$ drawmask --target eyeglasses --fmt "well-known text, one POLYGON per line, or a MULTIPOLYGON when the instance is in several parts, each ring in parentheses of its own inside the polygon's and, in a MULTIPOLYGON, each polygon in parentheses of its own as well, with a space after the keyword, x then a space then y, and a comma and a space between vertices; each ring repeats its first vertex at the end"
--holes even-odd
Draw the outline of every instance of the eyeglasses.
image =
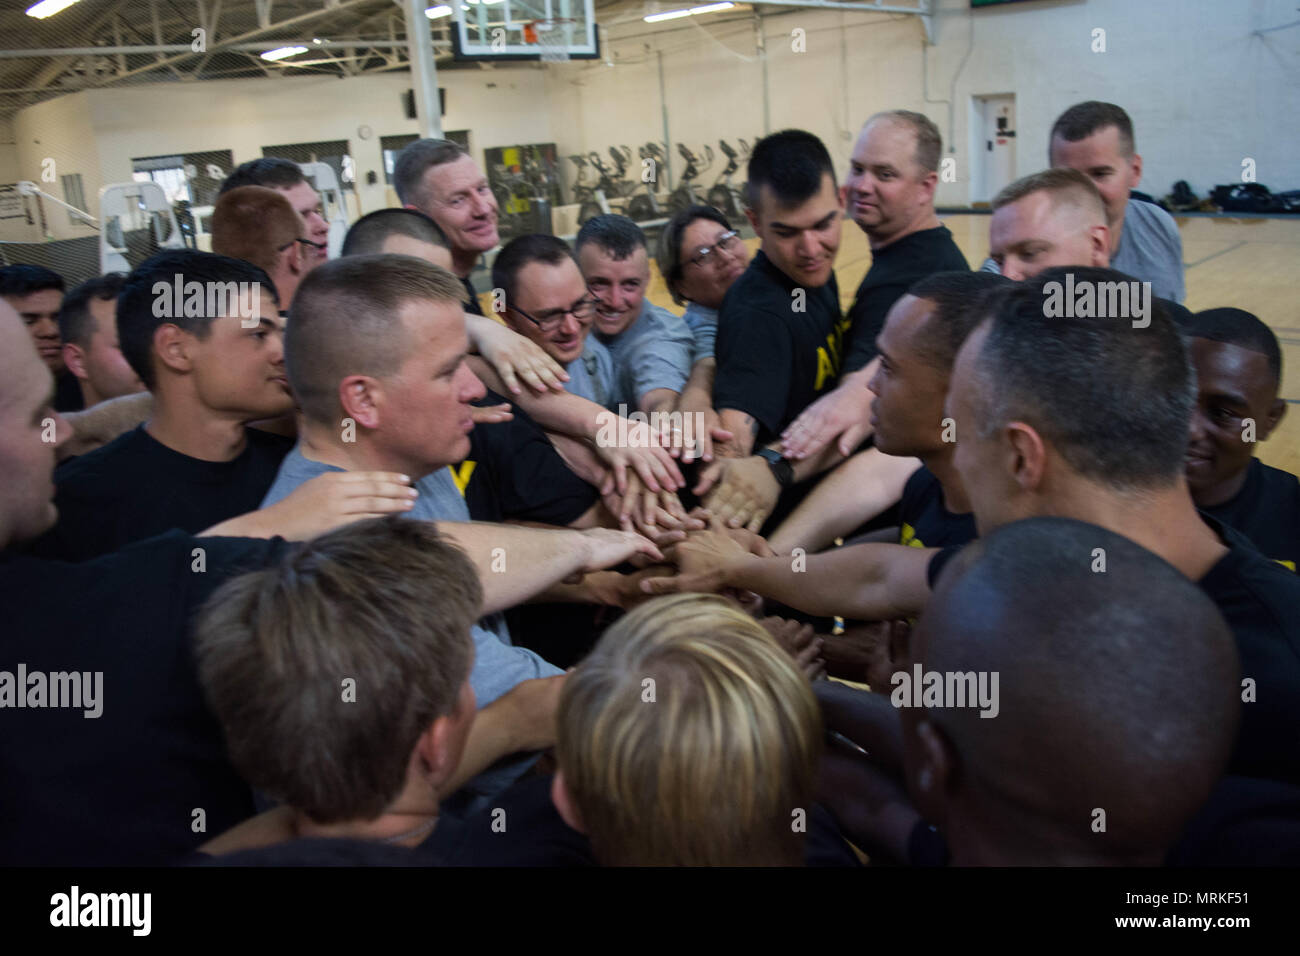
POLYGON ((732 251, 740 240, 737 231, 732 230, 722 233, 712 246, 699 248, 697 254, 688 260, 698 267, 703 267, 716 264, 718 260, 716 253, 720 250, 726 252, 732 251))
POLYGON ((303 245, 314 250, 324 250, 328 247, 326 243, 318 243, 305 238, 297 238, 283 245, 277 249, 277 252, 281 252, 289 248, 296 243, 303 245))
POLYGON ((534 316, 517 306, 512 306, 513 310, 535 324, 542 332, 547 333, 554 331, 560 326, 567 315, 572 315, 575 319, 583 320, 593 315, 599 300, 588 292, 588 295, 567 309, 549 310, 534 316))

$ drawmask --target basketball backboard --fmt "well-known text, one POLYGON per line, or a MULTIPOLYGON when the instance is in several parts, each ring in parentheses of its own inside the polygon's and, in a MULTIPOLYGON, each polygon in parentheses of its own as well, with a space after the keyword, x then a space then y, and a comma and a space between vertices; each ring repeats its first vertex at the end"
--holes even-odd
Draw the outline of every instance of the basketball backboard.
POLYGON ((536 60, 553 62, 574 59, 597 59, 600 54, 594 13, 593 0, 450 0, 454 15, 451 33, 455 58, 459 60, 536 60))

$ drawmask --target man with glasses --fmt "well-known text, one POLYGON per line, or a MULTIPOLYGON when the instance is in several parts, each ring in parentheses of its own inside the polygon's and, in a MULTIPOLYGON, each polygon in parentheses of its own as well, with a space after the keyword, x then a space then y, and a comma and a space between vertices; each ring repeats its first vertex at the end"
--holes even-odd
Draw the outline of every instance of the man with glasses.
POLYGON ((469 277, 482 255, 499 245, 498 205, 487 178, 469 153, 456 142, 439 139, 420 139, 407 145, 397 155, 394 166, 393 184, 399 200, 406 208, 418 210, 433 219, 446 235, 452 252, 452 271, 467 289, 470 303, 467 311, 482 315, 482 309, 469 277))
MULTIPOLYGON (((321 197, 303 174, 300 166, 290 160, 272 157, 265 157, 240 164, 222 184, 219 195, 223 195, 235 189, 254 185, 271 188, 283 194, 293 209, 302 218, 304 239, 300 242, 308 270, 328 259, 329 222, 325 218, 321 197)), ((288 297, 281 292, 283 305, 287 309, 288 297)))
POLYGON ((214 208, 212 218, 212 251, 217 254, 243 260, 259 267, 272 279, 280 299, 281 314, 287 314, 292 298, 304 277, 319 262, 316 243, 305 237, 305 223, 284 193, 264 186, 252 185, 231 189, 221 194, 214 208))
POLYGON ((616 380, 612 357, 603 344, 590 334, 596 312, 596 299, 587 288, 575 257, 565 242, 553 236, 534 234, 516 238, 504 246, 493 263, 492 284, 503 291, 506 309, 502 317, 507 325, 542 348, 569 373, 566 390, 603 406, 611 404, 616 380))

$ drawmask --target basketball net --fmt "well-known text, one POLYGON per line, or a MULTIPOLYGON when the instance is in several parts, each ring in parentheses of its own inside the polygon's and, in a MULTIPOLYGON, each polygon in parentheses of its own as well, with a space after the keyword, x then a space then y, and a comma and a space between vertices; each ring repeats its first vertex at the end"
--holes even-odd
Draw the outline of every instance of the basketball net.
POLYGON ((557 19, 531 21, 524 28, 524 42, 539 45, 540 61, 546 63, 558 63, 570 61, 570 38, 574 20, 557 19))

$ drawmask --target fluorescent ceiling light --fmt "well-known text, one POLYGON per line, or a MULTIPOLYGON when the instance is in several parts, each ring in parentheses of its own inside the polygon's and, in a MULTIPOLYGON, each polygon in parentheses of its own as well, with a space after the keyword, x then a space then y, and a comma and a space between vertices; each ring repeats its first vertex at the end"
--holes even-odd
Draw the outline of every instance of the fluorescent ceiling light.
POLYGON ((737 5, 729 0, 695 7, 689 9, 690 14, 695 15, 721 11, 734 8, 737 5))
POLYGON ((308 48, 304 46, 287 46, 266 51, 260 54, 261 58, 270 61, 277 61, 306 52, 308 48))
POLYGON ((39 19, 51 17, 79 1, 77 0, 42 0, 25 10, 28 16, 39 19))
POLYGON ((686 9, 667 12, 650 15, 643 17, 644 22, 653 23, 691 16, 691 10, 686 9))
POLYGON ((427 8, 424 13, 428 19, 432 20, 452 15, 453 11, 451 7, 447 5, 440 5, 433 7, 427 8))

